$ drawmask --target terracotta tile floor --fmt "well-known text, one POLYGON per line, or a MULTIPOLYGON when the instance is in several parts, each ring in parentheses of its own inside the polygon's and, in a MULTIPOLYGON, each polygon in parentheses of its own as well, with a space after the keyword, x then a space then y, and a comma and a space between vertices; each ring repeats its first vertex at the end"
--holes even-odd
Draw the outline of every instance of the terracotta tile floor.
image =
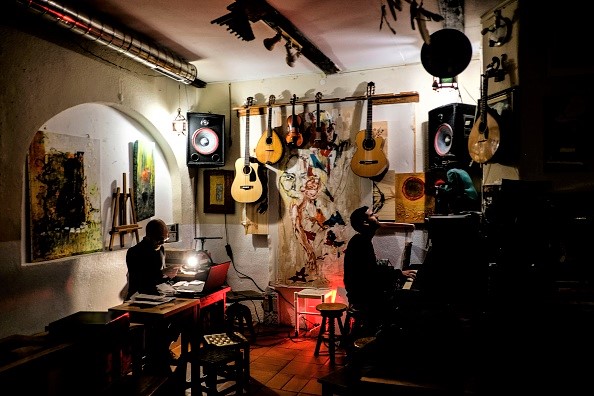
MULTIPOLYGON (((255 341, 251 342, 250 356, 251 364, 250 368, 251 372, 250 394, 255 395, 299 396, 316 395, 321 395, 321 385, 317 382, 318 378, 327 374, 333 369, 330 364, 326 345, 322 344, 319 356, 314 357, 317 333, 316 329, 305 332, 301 331, 299 337, 294 337, 294 329, 284 326, 260 327, 256 327, 257 335, 255 341)), ((339 368, 344 364, 345 358, 344 352, 339 347, 336 352, 335 368, 339 368)))

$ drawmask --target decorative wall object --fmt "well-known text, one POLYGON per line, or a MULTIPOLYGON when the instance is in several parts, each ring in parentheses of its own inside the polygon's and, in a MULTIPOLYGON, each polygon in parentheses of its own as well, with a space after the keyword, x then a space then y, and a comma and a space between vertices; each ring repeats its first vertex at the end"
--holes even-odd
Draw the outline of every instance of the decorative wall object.
POLYGON ((136 217, 137 221, 145 220, 155 215, 155 166, 154 153, 155 143, 138 140, 134 142, 133 157, 133 182, 134 202, 136 210, 136 217))
POLYGON ((352 235, 352 229, 347 225, 352 211, 360 205, 360 178, 351 171, 350 163, 354 150, 349 141, 340 141, 333 150, 302 149, 297 150, 288 157, 283 164, 278 183, 281 200, 281 221, 279 225, 279 267, 277 273, 277 282, 283 285, 289 285, 313 287, 335 287, 343 285, 343 253, 347 243, 352 235))
POLYGON ((395 216, 397 222, 410 223, 424 223, 425 218, 428 214, 428 201, 432 202, 434 197, 428 197, 425 193, 425 173, 400 173, 395 175, 395 216))
POLYGON ((373 210, 381 221, 395 221, 396 212, 395 207, 395 172, 392 170, 388 170, 384 176, 380 181, 373 181, 373 210))
POLYGON ((231 214, 235 213, 235 202, 231 195, 231 187, 233 180, 234 172, 229 170, 204 170, 204 213, 212 213, 231 214))
POLYGON ((101 201, 100 182, 100 140, 38 131, 33 139, 29 149, 28 164, 28 190, 30 245, 29 254, 32 262, 49 260, 98 251, 102 251, 103 247, 100 208, 101 201))

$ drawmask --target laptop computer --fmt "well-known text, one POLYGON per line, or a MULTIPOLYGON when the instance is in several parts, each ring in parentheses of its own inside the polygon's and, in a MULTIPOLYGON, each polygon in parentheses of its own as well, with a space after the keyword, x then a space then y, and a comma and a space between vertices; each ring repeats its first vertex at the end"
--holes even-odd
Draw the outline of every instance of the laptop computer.
POLYGON ((225 262, 213 265, 208 270, 208 274, 205 281, 197 284, 193 282, 193 284, 187 286, 181 285, 175 287, 176 290, 175 295, 182 297, 186 296, 191 297, 201 297, 219 289, 225 284, 228 270, 231 263, 229 260, 225 262))

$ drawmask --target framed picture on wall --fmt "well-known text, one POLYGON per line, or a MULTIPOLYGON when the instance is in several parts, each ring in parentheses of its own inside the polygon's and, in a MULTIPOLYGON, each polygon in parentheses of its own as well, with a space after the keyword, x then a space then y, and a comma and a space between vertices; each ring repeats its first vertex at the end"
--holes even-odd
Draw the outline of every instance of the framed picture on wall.
POLYGON ((204 212, 208 213, 231 214, 235 213, 235 202, 231 195, 231 186, 233 182, 234 172, 229 170, 204 170, 204 212))

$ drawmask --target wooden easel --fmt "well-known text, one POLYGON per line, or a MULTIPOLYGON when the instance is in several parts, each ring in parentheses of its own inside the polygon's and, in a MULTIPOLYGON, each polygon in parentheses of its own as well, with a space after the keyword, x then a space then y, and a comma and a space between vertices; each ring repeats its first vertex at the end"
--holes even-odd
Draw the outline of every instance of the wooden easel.
MULTIPOLYGON (((124 247, 124 238, 126 234, 133 233, 136 238, 137 244, 140 240, 138 231, 141 227, 136 223, 136 211, 133 198, 132 188, 130 188, 128 193, 122 193, 119 187, 118 187, 113 195, 112 202, 113 213, 112 226, 110 232, 111 238, 110 236, 109 251, 113 250, 113 241, 116 234, 120 236, 120 247, 124 247), (128 198, 130 202, 131 211, 130 215, 132 224, 127 224, 127 204, 128 198)), ((123 185, 122 190, 126 191, 126 172, 123 175, 123 185)))

